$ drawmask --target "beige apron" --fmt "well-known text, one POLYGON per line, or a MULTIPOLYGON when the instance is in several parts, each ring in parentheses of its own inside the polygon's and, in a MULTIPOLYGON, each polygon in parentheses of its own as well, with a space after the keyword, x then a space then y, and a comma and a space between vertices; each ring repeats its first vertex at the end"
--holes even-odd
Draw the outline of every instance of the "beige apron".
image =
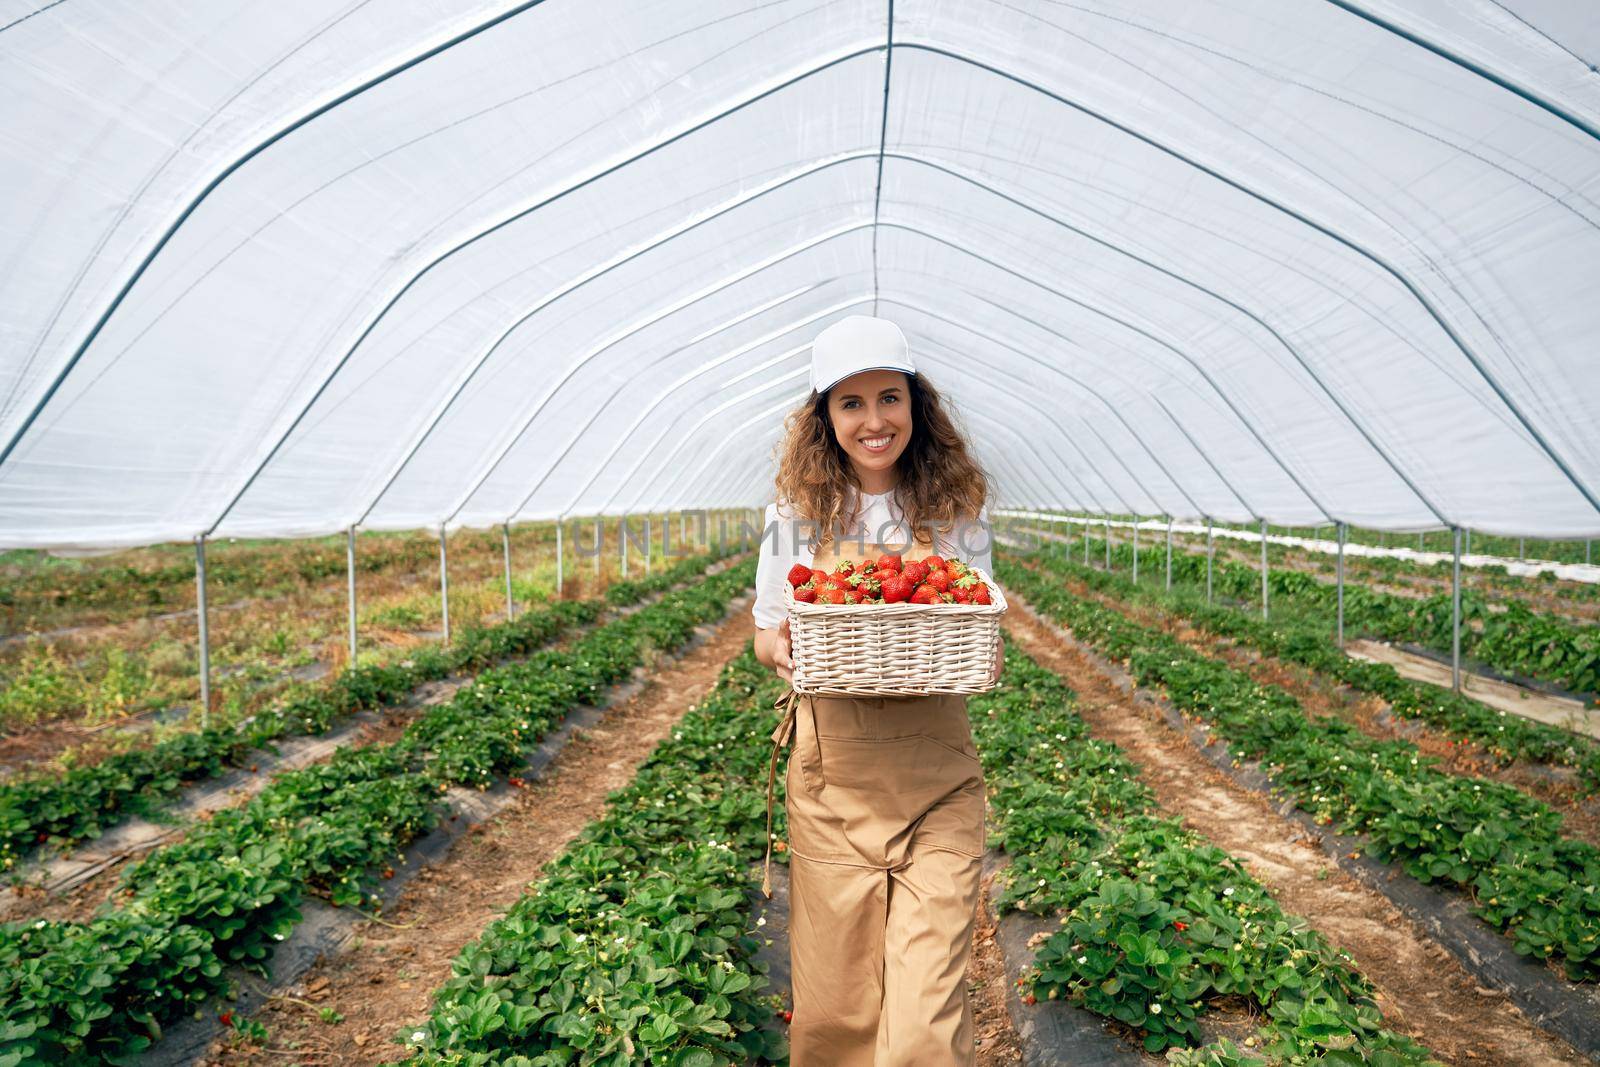
MULTIPOLYGON (((939 694, 922 697, 840 697, 791 694, 783 721, 774 733, 773 768, 782 742, 794 740, 786 773, 790 869, 790 942, 794 1004, 790 1035, 792 1067, 932 1067, 975 1064, 974 1033, 966 980, 985 840, 985 791, 963 694, 939 694)), ((839 557, 828 542, 819 547, 812 566, 830 571, 839 558, 864 558, 848 538, 839 557)), ((924 539, 904 554, 918 559, 934 550, 924 539)), ((868 544, 873 559, 885 549, 868 544)))

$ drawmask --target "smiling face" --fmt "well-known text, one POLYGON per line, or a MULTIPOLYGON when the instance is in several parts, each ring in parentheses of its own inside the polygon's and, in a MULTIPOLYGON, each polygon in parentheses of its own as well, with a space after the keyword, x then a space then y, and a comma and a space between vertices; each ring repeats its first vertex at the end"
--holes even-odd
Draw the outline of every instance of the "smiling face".
POLYGON ((864 492, 874 494, 892 489, 897 481, 896 464, 910 442, 912 430, 912 408, 907 374, 894 370, 867 370, 843 379, 828 392, 827 407, 835 438, 848 457, 864 492))

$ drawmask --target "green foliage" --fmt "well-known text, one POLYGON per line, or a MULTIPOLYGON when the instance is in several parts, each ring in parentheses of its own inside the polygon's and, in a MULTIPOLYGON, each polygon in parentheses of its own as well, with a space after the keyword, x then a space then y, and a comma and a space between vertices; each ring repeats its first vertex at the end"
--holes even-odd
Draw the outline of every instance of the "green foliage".
POLYGON ((454 960, 453 977, 436 992, 429 1021, 403 1034, 417 1064, 522 1063, 532 1065, 718 1064, 780 1061, 785 1054, 781 1036, 763 1027, 774 1013, 748 917, 752 886, 750 860, 765 848, 764 792, 774 700, 783 689, 748 649, 725 669, 713 693, 686 715, 625 788, 611 796, 606 812, 552 863, 539 883, 454 960))
POLYGON ((1304 810, 1341 832, 1367 834, 1375 856, 1393 861, 1418 880, 1458 886, 1472 894, 1476 913, 1512 938, 1518 953, 1559 960, 1573 981, 1600 979, 1600 848, 1561 836, 1562 817, 1548 806, 1505 784, 1448 774, 1408 742, 1375 740, 1342 720, 1310 717, 1291 695, 1278 687, 1259 685, 1245 673, 1192 650, 1174 638, 1101 605, 1072 596, 1058 584, 1008 561, 999 577, 1085 640, 1126 665, 1140 685, 1163 688, 1175 707, 1205 723, 1240 758, 1259 760, 1282 792, 1304 810))
MULTIPOLYGON (((1426 1050, 1383 1027, 1370 984, 1316 932, 1284 913, 1235 858, 1157 812, 1151 791, 1137 778, 1137 767, 1114 745, 1093 739, 1072 706, 1072 695, 1058 677, 1034 663, 1008 642, 1003 686, 968 703, 988 784, 996 840, 1012 858, 996 886, 999 906, 1061 916, 1061 928, 1040 944, 1026 985, 1037 998, 1066 999, 1135 1029, 1148 1051, 1189 1049, 1201 1041, 1199 1019, 1214 1003, 1242 997, 1262 1014, 1262 1046, 1272 1057, 1239 1062, 1264 1063, 1312 1062, 1336 1050, 1353 1050, 1365 1063, 1430 1064, 1426 1050)), ((1024 588, 1012 578, 1007 582, 1033 599, 1040 581, 1024 588)))
MULTIPOLYGON (((263 971, 274 944, 292 931, 307 893, 350 905, 369 894, 384 863, 437 819, 439 795, 453 786, 485 787, 522 764, 530 747, 581 700, 628 676, 649 645, 648 633, 688 633, 686 626, 720 617, 730 597, 753 582, 753 564, 746 563, 596 629, 564 652, 542 651, 521 662, 487 671, 447 703, 432 707, 392 744, 340 750, 328 763, 282 774, 244 806, 221 813, 177 844, 155 851, 125 873, 118 895, 86 923, 44 921, 0 926, 0 1060, 123 1062, 143 1051, 176 1016, 226 992, 225 964, 263 971)), ((500 640, 486 637, 473 645, 482 654, 500 640)))

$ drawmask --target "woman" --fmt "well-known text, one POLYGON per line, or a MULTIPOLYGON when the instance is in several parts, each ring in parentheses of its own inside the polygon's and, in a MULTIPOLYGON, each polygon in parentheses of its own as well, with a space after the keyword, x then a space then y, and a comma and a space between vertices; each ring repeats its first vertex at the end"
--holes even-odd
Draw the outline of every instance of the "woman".
MULTIPOLYGON (((790 1042, 794 1067, 930 1067, 974 1063, 974 1036, 965 980, 985 839, 984 783, 962 695, 938 694, 922 697, 801 697, 792 707, 793 747, 786 774, 790 869, 790 940, 794 1002, 790 1042)), ((812 396, 788 418, 777 478, 778 503, 768 506, 758 565, 755 650, 758 660, 793 681, 783 584, 795 562, 830 570, 838 562, 902 551, 908 560, 931 554, 959 558, 992 572, 985 476, 932 386, 915 372, 904 335, 892 321, 851 315, 818 334, 812 346, 812 396), (802 527, 822 535, 802 545, 802 527)), ((773 741, 789 740, 792 720, 787 717, 773 741)))

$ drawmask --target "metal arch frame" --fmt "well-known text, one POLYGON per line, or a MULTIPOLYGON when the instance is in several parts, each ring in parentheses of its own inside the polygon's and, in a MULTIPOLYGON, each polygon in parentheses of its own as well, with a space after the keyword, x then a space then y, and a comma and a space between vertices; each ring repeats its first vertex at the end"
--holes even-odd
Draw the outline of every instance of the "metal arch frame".
MULTIPOLYGON (((1138 490, 1144 493, 1151 502, 1159 506, 1159 500, 1092 426, 1085 415, 1075 412, 1059 412, 1056 417, 1072 418, 1079 423, 1095 437, 1113 461, 1124 470, 1138 490)), ((1122 493, 1088 457, 1087 453, 1075 443, 1071 435, 1063 434, 1063 438, 1073 444, 1079 455, 1119 502, 1128 507, 1129 503, 1122 493)), ((1031 407, 1026 397, 999 386, 989 375, 976 380, 1018 401, 1025 411, 1037 411, 1042 416, 1046 416, 1045 410, 1031 407)), ((954 372, 960 369, 956 362, 948 358, 936 359, 954 372)), ((958 327, 993 341, 989 335, 965 326, 958 327)), ((1065 461, 1056 453, 1056 461, 1065 467, 1065 461)), ((1048 442, 1048 436, 1040 439, 1048 442)), ((1055 452, 1052 444, 1051 451, 1055 452)))
MULTIPOLYGON (((436 404, 434 413, 421 434, 416 436, 403 457, 386 478, 382 487, 362 511, 355 523, 363 522, 416 454, 471 381, 503 342, 520 326, 542 310, 569 293, 623 265, 636 259, 676 238, 753 201, 805 178, 837 165, 872 158, 869 152, 859 151, 797 168, 792 174, 776 179, 750 192, 729 199, 690 224, 669 229, 628 252, 621 253, 605 264, 587 273, 574 282, 536 303, 534 307, 516 319, 500 335, 473 363, 465 375, 459 376, 457 383, 441 406, 436 404)), ((377 326, 378 322, 420 278, 447 257, 559 197, 563 192, 494 225, 475 235, 426 265, 401 287, 327 374, 323 382, 251 475, 249 479, 224 509, 208 530, 208 534, 215 530, 282 446, 327 387, 353 356, 356 350, 377 326)), ((1111 243, 1090 234, 985 182, 960 173, 934 161, 909 153, 896 152, 887 154, 891 157, 926 166, 966 182, 1018 206, 1044 219, 1171 276, 1209 295, 1211 291, 1195 282, 1159 267, 1111 243)), ((460 497, 450 513, 451 519, 469 502, 471 497, 525 432, 542 407, 554 394, 553 390, 535 411, 526 424, 509 442, 471 489, 460 497)), ((865 222, 839 228, 783 255, 771 258, 765 265, 770 265, 821 244, 830 239, 866 227, 865 222)), ((1322 507, 1264 440, 1261 434, 1246 424, 1259 443, 1290 476, 1301 490, 1327 515, 1326 509, 1322 507)), ((731 285, 762 268, 756 267, 727 276, 703 290, 703 294, 716 291, 725 285, 731 285)), ((1235 416, 1244 421, 1242 415, 1221 391, 1219 386, 1200 367, 1198 361, 1185 357, 1229 405, 1235 416)), ((1073 301, 1125 326, 1132 327, 1115 316, 1080 301, 1073 301)), ((568 372, 569 377, 588 362, 586 357, 568 372)), ((1198 507, 1186 491, 1179 487, 1179 491, 1187 498, 1192 506, 1198 507)), ((1155 496, 1141 485, 1148 497, 1155 503, 1155 496)), ((1155 340, 1153 335, 1141 330, 1141 334, 1155 340)), ((876 227, 878 223, 874 221, 874 244, 876 244, 876 227)))
MULTIPOLYGON (((696 478, 740 432, 760 421, 768 421, 788 410, 804 399, 806 393, 787 393, 777 404, 770 404, 741 422, 701 459, 689 479, 689 484, 693 485, 696 478)), ((683 494, 674 495, 668 491, 676 488, 688 467, 678 467, 678 472, 662 488, 661 493, 656 499, 664 503, 681 504, 684 498, 683 494)), ((667 455, 668 460, 675 458, 690 436, 708 418, 710 414, 702 416, 689 433, 683 436, 667 455)), ((574 503, 582 499, 600 473, 597 469, 572 498, 574 503)), ((616 499, 617 490, 612 490, 611 495, 599 506, 602 511, 611 506, 611 501, 616 499)), ((628 484, 625 477, 623 484, 628 484)))
POLYGON ((1379 255, 1330 226, 1317 221, 1300 211, 1169 146, 1155 138, 1090 107, 1022 77, 958 52, 935 45, 900 43, 897 47, 928 52, 976 67, 1048 97, 1203 173, 1318 232, 1369 261, 1400 283, 1426 311, 1556 466, 1596 511, 1600 513, 1600 499, 1574 472, 1509 396, 1474 351, 1435 305, 1408 276, 1379 255))
MULTIPOLYGON (((856 58, 878 51, 881 45, 848 52, 805 69, 799 73, 747 96, 656 141, 644 149, 565 186, 556 192, 508 214, 436 256, 410 277, 369 321, 346 352, 324 376, 321 383, 238 490, 232 495, 221 516, 208 529, 208 534, 233 507, 281 448, 337 374, 390 310, 408 291, 437 266, 460 251, 521 219, 675 143, 712 124, 806 79, 856 58)), ((0 454, 2 465, 10 450, 0 454)))
POLYGON ((1285 462, 1278 458, 1259 430, 1249 421, 1200 362, 1177 347, 1144 328, 1110 313, 1091 303, 1054 288, 1028 275, 953 242, 932 235, 923 230, 900 223, 886 222, 882 226, 900 228, 915 232, 979 260, 1011 276, 1025 281, 1053 296, 1115 323, 1171 352, 1197 372, 1223 400, 1269 454, 1273 456, 1301 491, 1327 515, 1328 510, 1285 462))
MULTIPOLYGON (((614 332, 611 336, 592 346, 551 384, 492 458, 481 466, 481 471, 450 507, 443 521, 448 522, 455 518, 513 450, 566 383, 609 349, 631 338, 634 334, 665 321, 678 312, 694 305, 706 297, 757 273, 768 264, 763 264, 726 279, 692 296, 680 298, 665 306, 649 311, 632 325, 614 332)), ((760 310, 747 310, 717 325, 714 332, 729 328, 758 314, 760 310)), ((615 388, 607 403, 623 390, 625 383, 615 388)), ((800 290, 800 292, 811 292, 819 282, 800 290)), ((707 371, 720 364, 715 362, 702 368, 707 371)))
MULTIPOLYGON (((976 67, 1052 99, 1145 144, 1308 226, 1373 263, 1403 285, 1431 316, 1571 484, 1600 513, 1600 502, 1509 396, 1472 349, 1433 304, 1405 274, 1373 252, 1335 230, 1274 199, 1101 112, 1015 74, 953 50, 930 44, 897 44, 887 39, 883 45, 848 52, 812 67, 687 128, 549 198, 554 199, 594 181, 752 103, 833 66, 881 49, 890 54, 895 47, 924 51, 976 67)), ((0 455, 2 465, 122 301, 177 230, 218 185, 251 158, 291 132, 369 88, 537 4, 532 0, 421 54, 314 110, 235 160, 199 193, 142 261, 21 424, 0 455)), ((229 511, 287 437, 286 432, 228 504, 229 511)), ((291 432, 309 408, 307 404, 290 427, 291 432)), ((319 396, 330 377, 317 392, 319 396)))
MULTIPOLYGON (((1162 400, 1152 392, 1149 397, 1163 411, 1193 448, 1210 467, 1251 518, 1259 519, 1260 515, 1249 503, 1223 473, 1220 468, 1199 444, 1162 400)), ((1209 514, 1202 517, 1212 518, 1209 514)))
MULTIPOLYGON (((1204 512, 1189 492, 1161 461, 1114 404, 1091 385, 1065 370, 1040 359, 1024 349, 989 334, 981 333, 964 322, 958 322, 931 310, 908 302, 890 298, 890 302, 972 333, 1009 350, 1029 361, 1053 371, 1092 396, 1105 407, 1134 439, 1171 483, 1196 511, 1197 515, 1204 512)), ((1119 464, 1127 470, 1127 465, 1118 458, 1119 464)), ((1148 488, 1139 483, 1152 498, 1148 488)))
MULTIPOLYGON (((1002 386, 986 375, 973 378, 968 384, 979 383, 1016 401, 1021 410, 1048 423, 1049 413, 1040 408, 1033 407, 1026 397, 1002 386)), ((1027 450, 1044 464, 1044 469, 1054 472, 1059 469, 1072 474, 1070 466, 1056 451, 1049 434, 1041 434, 1039 440, 1052 454, 1058 466, 1052 466, 1026 438, 1022 438, 1027 450)), ((1118 489, 1072 440, 1071 435, 1061 434, 1063 438, 1073 445, 1085 463, 1120 502, 1127 503, 1118 489)), ((960 370, 956 363, 947 358, 933 356, 929 353, 924 353, 928 358, 947 367, 953 371, 960 370)), ((1122 464, 1136 485, 1150 497, 1149 491, 1126 466, 1122 464)), ((1081 415, 1071 415, 1076 419, 1094 434, 1093 429, 1081 415)), ((994 424, 1012 429, 1005 419, 996 419, 994 424)), ((1075 499, 1075 495, 1066 491, 1062 496, 1075 499)), ((1112 451, 1112 456, 1121 464, 1120 459, 1112 451)), ((1065 489, 1065 484, 1058 484, 1057 489, 1065 489)))
MULTIPOLYGON (((639 458, 634 463, 623 477, 617 488, 612 493, 602 505, 602 509, 610 506, 617 494, 621 492, 623 486, 626 486, 633 478, 646 459, 650 457, 654 452, 653 448, 642 451, 639 458)), ((670 462, 688 441, 688 435, 685 436, 665 459, 660 463, 663 468, 670 464, 670 462)), ((574 504, 588 488, 593 482, 602 473, 605 468, 602 466, 593 472, 589 480, 574 499, 574 504)), ((1063 496, 1074 501, 1078 500, 1078 496, 1068 488, 1065 482, 1061 481, 1057 476, 1057 488, 1063 491, 1063 496)), ((1072 474, 1070 467, 1057 454, 1055 463, 1059 464, 1059 470, 1068 474, 1072 474)), ((1039 454, 1026 439, 1022 439, 1025 447, 1028 451, 1033 452, 1036 458, 1044 462, 1044 457, 1040 456, 1039 454)), ((720 452, 723 447, 733 438, 730 436, 714 448, 713 454, 720 452)), ((682 471, 667 484, 669 488, 675 486, 681 478, 682 471)), ((1055 473, 1058 468, 1045 461, 1045 468, 1055 473)), ((702 418, 695 425, 690 434, 694 433, 705 420, 702 418)), ((1093 467, 1092 463, 1085 459, 1086 462, 1099 474, 1098 469, 1093 467)), ((1108 482, 1107 485, 1115 493, 1115 487, 1108 482)), ((697 474, 699 469, 703 469, 704 463, 702 463, 701 467, 697 469, 697 474)), ((1101 475, 1102 481, 1105 481, 1103 475, 1101 475)))
MULTIPOLYGON (((1209 456, 1195 444, 1193 437, 1167 406, 1161 402, 1154 391, 1144 389, 1133 383, 1123 381, 1125 386, 1141 393, 1147 393, 1149 399, 1157 404, 1159 408, 1196 450, 1217 475, 1224 486, 1244 506, 1246 511, 1253 513, 1252 509, 1209 456)), ((997 303, 979 294, 974 294, 976 298, 1023 321, 1084 353, 1093 355, 1090 348, 1063 333, 1016 310, 997 303)), ((1109 375, 1122 381, 1121 376, 1110 370, 1109 375)), ((1278 462, 1273 453, 1267 452, 1268 457, 1278 462)), ((1066 372, 1054 367, 1060 374, 1066 372)))
MULTIPOLYGON (((722 366, 735 357, 774 340, 804 325, 848 307, 864 302, 859 298, 832 305, 820 312, 807 314, 752 341, 742 343, 729 352, 681 377, 666 389, 655 391, 647 405, 636 413, 628 427, 614 442, 596 469, 604 468, 662 402, 701 375, 722 366)), ((578 440, 589 431, 605 409, 620 393, 623 387, 618 387, 603 403, 595 406, 588 419, 574 434, 566 446, 511 512, 513 517, 519 514, 578 440)), ((799 346, 771 359, 754 369, 770 365, 794 355, 806 346, 799 346)), ((749 316, 741 316, 716 327, 711 334, 743 321, 749 316)), ((792 294, 782 300, 769 303, 761 310, 768 310, 793 298, 792 294)), ((645 453, 650 452, 666 432, 665 428, 645 453)), ((803 291, 814 292, 815 286, 803 291)))
POLYGON ((1443 515, 1377 443, 1366 428, 1345 406, 1343 402, 1313 369, 1301 352, 1261 317, 1239 303, 1184 274, 1163 266, 1113 241, 1098 235, 984 182, 979 181, 957 170, 932 161, 918 159, 925 165, 990 193, 1038 217, 1046 220, 1118 255, 1135 262, 1228 307, 1263 329, 1291 355, 1304 373, 1317 385, 1345 418, 1428 509, 1444 523, 1443 515))
MULTIPOLYGON (((680 439, 668 454, 661 460, 661 468, 666 468, 705 422, 720 409, 712 409, 697 420, 680 439)), ((694 470, 694 474, 690 477, 689 484, 693 484, 694 479, 705 466, 730 443, 734 441, 737 435, 737 431, 723 437, 694 470)), ((602 511, 610 506, 623 487, 628 484, 644 460, 650 456, 650 451, 640 453, 642 454, 622 480, 618 487, 601 505, 602 511)), ((683 479, 686 468, 679 468, 678 472, 664 485, 660 500, 678 500, 682 497, 672 497, 671 492, 683 479)), ((1033 453, 1043 464, 1044 469, 1054 473, 1054 468, 1050 466, 1025 438, 1017 435, 1019 441, 1021 441, 1025 449, 1033 453)), ((568 504, 568 510, 572 507, 598 476, 603 468, 597 468, 590 479, 574 498, 572 503, 568 504)), ((1003 426, 1008 432, 1015 434, 1016 431, 1004 423, 1004 420, 997 420, 999 425, 1003 426)), ((773 412, 780 409, 768 409, 758 417, 770 417, 773 412)), ((1069 498, 1073 497, 1072 492, 1068 491, 1062 494, 1069 498)), ((748 420, 739 426, 739 430, 750 424, 748 420)), ((1058 484, 1059 489, 1066 489, 1064 484, 1058 484)), ((745 399, 755 391, 739 399, 745 399)), ((800 401, 806 398, 802 395, 800 401)), ((795 402, 791 400, 790 407, 795 402)))
MULTIPOLYGON (((806 367, 800 369, 744 392, 704 411, 688 428, 666 454, 662 465, 664 469, 678 454, 687 442, 708 420, 738 405, 750 402, 759 395, 807 372, 806 367)), ((762 416, 767 417, 792 407, 804 398, 805 393, 784 393, 784 399, 763 409, 762 416)), ((571 511, 594 483, 601 469, 597 468, 563 508, 563 513, 571 511)), ((660 499, 667 500, 681 480, 687 467, 680 467, 661 488, 660 499)), ((600 513, 606 513, 628 480, 624 479, 623 484, 612 490, 596 509, 600 513)), ((713 448, 695 469, 696 477, 710 459, 719 452, 734 435, 729 434, 713 448)), ((639 463, 653 454, 652 449, 640 453, 639 463)), ((638 501, 636 497, 622 509, 630 508, 638 501)))
POLYGON ((540 4, 544 0, 527 0, 432 47, 407 58, 293 119, 281 128, 229 162, 208 181, 168 226, 108 303, 78 346, 0 454, 0 465, 4 464, 22 438, 137 283, 179 230, 219 186, 251 160, 286 137, 354 98, 414 67, 540 4))
POLYGON ((1397 36, 1486 80, 1541 109, 1600 142, 1600 128, 1553 101, 1537 91, 1522 85, 1499 73, 1428 39, 1391 21, 1366 10, 1350 0, 1325 0, 1330 4, 1397 36))
MULTIPOLYGON (((1229 398, 1205 372, 1199 370, 1198 362, 1178 352, 1179 358, 1199 373, 1201 379, 1224 404, 1228 411, 1247 432, 1261 450, 1291 481, 1312 505, 1322 511, 1322 505, 1305 488, 1303 484, 1287 464, 1231 403, 1229 398)), ((996 302, 980 294, 975 294, 976 298, 1072 345, 1080 351, 1093 356, 1094 350, 1072 339, 1054 328, 1015 309, 996 302)), ((1117 350, 1161 370, 1164 365, 1136 347, 1115 342, 1117 350)), ((1122 328, 1138 332, 1131 324, 1102 310, 1067 296, 1069 301, 1095 314, 1108 318, 1122 328)), ((1158 346, 1170 350, 1175 350, 1174 346, 1153 337, 1158 346)), ((1104 364, 1097 360, 1094 365, 1098 368, 1104 364)), ((1131 387, 1144 391, 1139 385, 1131 387)))
MULTIPOLYGON (((622 447, 638 426, 642 424, 654 410, 658 404, 669 394, 663 393, 652 398, 650 404, 640 413, 636 416, 634 424, 631 425, 627 433, 613 445, 611 452, 602 460, 600 465, 601 469, 608 465, 611 459, 622 447)), ((818 314, 809 316, 805 319, 786 327, 780 331, 776 331, 768 337, 775 336, 793 329, 808 321, 812 321, 827 314, 831 314, 846 307, 865 302, 868 299, 877 299, 876 297, 868 298, 865 297, 846 301, 834 305, 827 310, 818 314)), ((537 490, 549 472, 547 471, 545 476, 542 476, 539 483, 527 494, 512 513, 513 517, 523 509, 531 497, 537 490)), ((1112 491, 1115 495, 1116 490, 1093 463, 1084 456, 1084 462, 1093 469, 1094 469, 1101 479, 1112 491)), ((587 430, 599 416, 599 408, 590 417, 589 422, 585 424, 584 430, 587 430)), ((1151 495, 1153 500, 1155 498, 1149 492, 1147 488, 1143 487, 1141 482, 1141 488, 1144 488, 1147 495, 1151 495)), ((631 470, 624 480, 631 479, 633 472, 631 470)), ((977 333, 980 331, 971 330, 971 327, 965 327, 973 332, 977 333)), ((698 371, 695 375, 691 375, 691 377, 698 376, 698 371)), ((646 453, 652 450, 647 448, 646 453)), ((1064 463, 1064 461, 1060 461, 1058 456, 1058 461, 1064 463)), ((1086 485, 1084 490, 1088 491, 1086 485)), ((1089 493, 1091 497, 1095 494, 1089 493)), ((1125 505, 1127 501, 1122 501, 1125 505)), ((753 342, 752 344, 757 343, 761 342, 753 342)), ((1145 451, 1149 451, 1147 447, 1145 451)), ((608 506, 610 501, 607 501, 608 506)))
MULTIPOLYGON (((730 443, 736 439, 738 432, 757 419, 768 418, 785 407, 782 405, 767 409, 751 419, 744 422, 733 432, 723 437, 694 470, 688 484, 693 484, 696 476, 730 443)), ((718 409, 701 416, 662 460, 661 467, 667 467, 698 430, 718 409)), ((619 485, 600 506, 602 511, 609 507, 623 487, 629 483, 646 458, 652 454, 653 450, 644 450, 624 476, 619 485)), ((664 487, 659 499, 674 507, 680 502, 683 496, 673 497, 671 492, 682 481, 687 468, 681 468, 664 487)), ((596 469, 563 512, 571 509, 604 470, 604 466, 596 469)), ((1043 459, 1026 439, 1018 436, 1024 447, 1042 461, 1043 459)), ((1069 490, 1062 492, 1066 498, 1076 500, 1076 495, 1069 490)), ((1044 469, 1054 472, 1055 468, 1045 462, 1044 469)), ((1057 489, 1066 490, 1065 483, 1059 483, 1057 489)), ((1015 433, 1009 426, 1004 426, 1008 432, 1015 433)), ((790 401, 787 406, 791 406, 796 401, 790 401)), ((753 392, 740 400, 748 398, 753 392)))
MULTIPOLYGON (((791 174, 729 199, 691 223, 667 229, 633 250, 620 254, 536 303, 531 309, 516 318, 472 364, 434 414, 422 432, 414 438, 378 493, 366 507, 357 522, 362 522, 419 450, 461 394, 502 343, 522 324, 561 298, 682 235, 711 222, 736 209, 800 180, 835 166, 871 158, 871 153, 862 151, 847 154, 800 168, 791 174)), ((329 374, 329 381, 336 376, 362 341, 360 337, 329 374)), ((713 285, 732 284, 741 279, 737 274, 725 276, 713 285)), ((818 244, 829 238, 818 238, 818 244)))

